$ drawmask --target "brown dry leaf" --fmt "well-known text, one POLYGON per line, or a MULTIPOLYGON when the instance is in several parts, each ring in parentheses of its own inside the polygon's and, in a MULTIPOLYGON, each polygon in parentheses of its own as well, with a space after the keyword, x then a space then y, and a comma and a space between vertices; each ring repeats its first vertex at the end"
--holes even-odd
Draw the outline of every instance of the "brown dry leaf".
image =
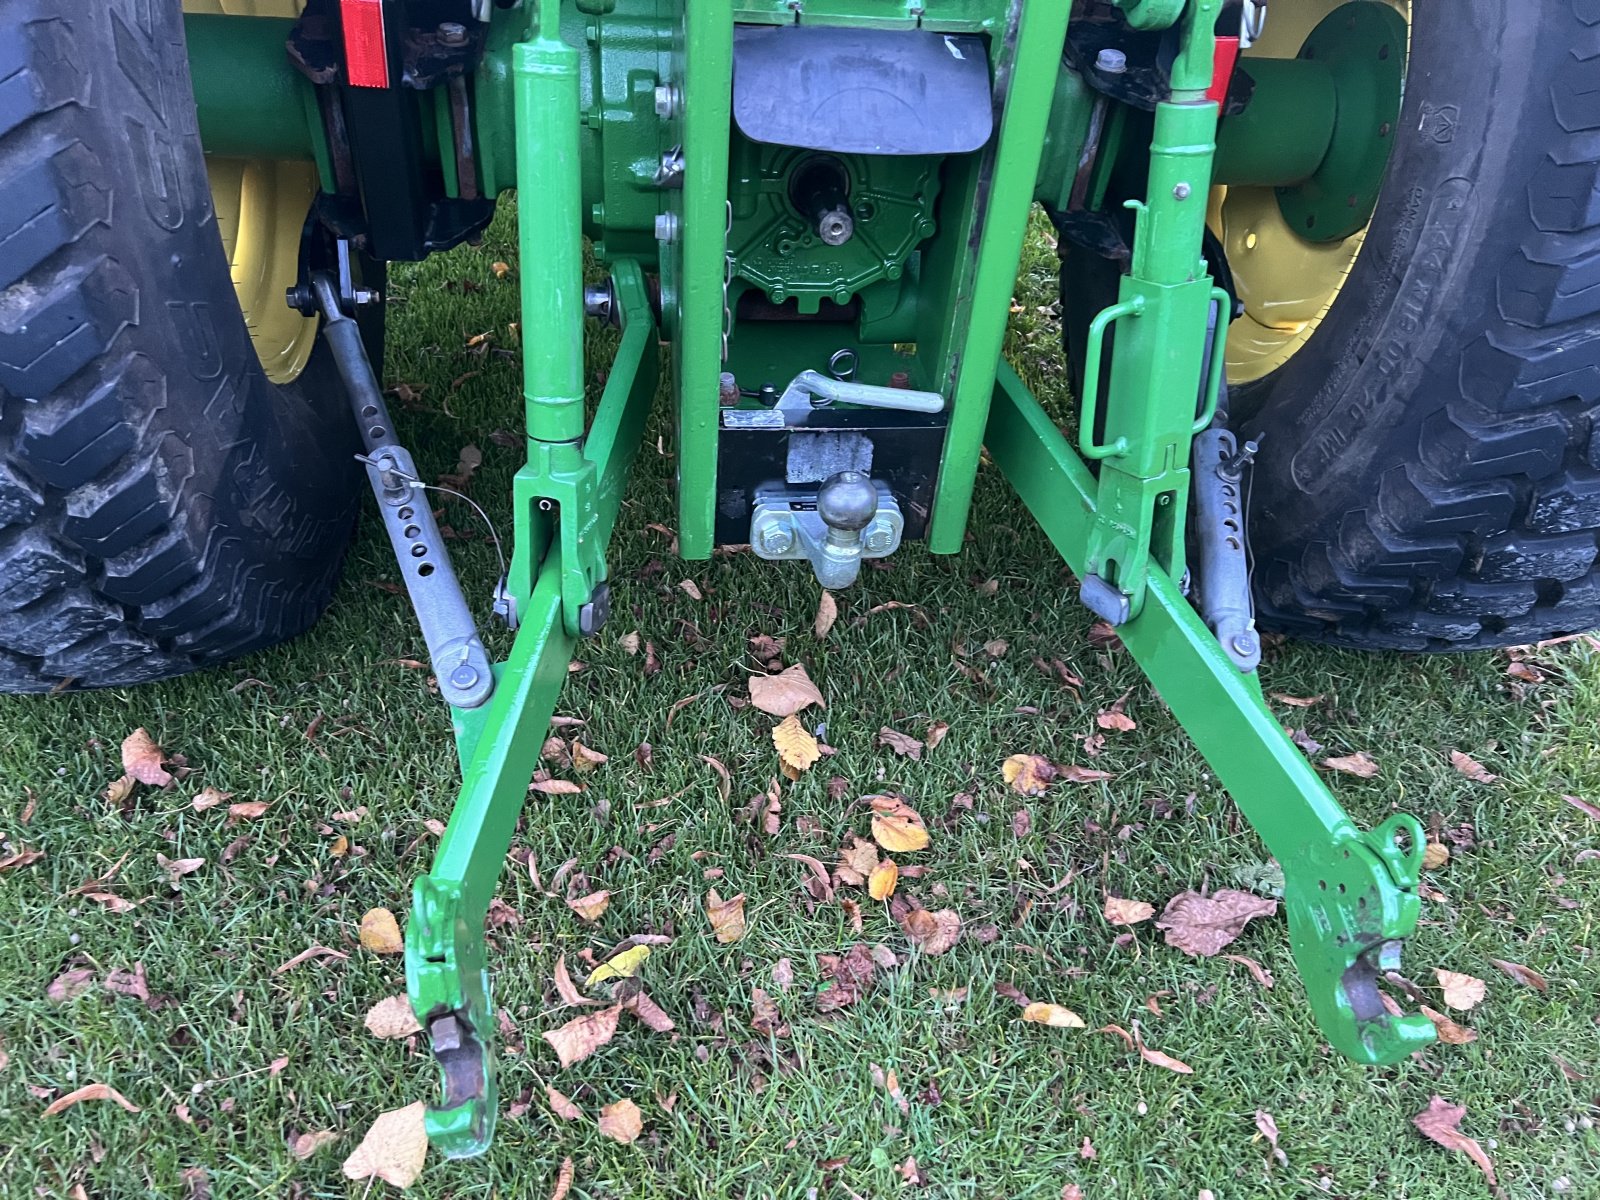
POLYGON ((1545 992, 1549 986, 1546 980, 1540 973, 1524 965, 1499 959, 1490 959, 1491 963, 1513 979, 1540 992, 1545 992))
POLYGON ((1461 1011, 1468 1011, 1483 1000, 1486 994, 1486 984, 1484 980, 1466 974, 1435 968, 1435 974, 1442 990, 1444 1003, 1449 1007, 1461 1011))
POLYGON ((1569 795, 1562 795, 1563 801, 1577 809, 1593 819, 1600 820, 1600 807, 1578 797, 1569 795))
POLYGON ((1105 899, 1104 914, 1107 921, 1112 925, 1125 926, 1136 924, 1147 920, 1154 916, 1155 910, 1153 906, 1145 902, 1120 898, 1108 895, 1105 899))
POLYGON ((926 749, 931 752, 942 742, 948 733, 950 727, 948 723, 943 721, 934 721, 928 727, 924 735, 926 749))
POLYGON ((554 1114, 564 1120, 573 1121, 582 1119, 583 1114, 580 1108, 567 1096, 552 1086, 546 1085, 547 1100, 554 1114))
POLYGON ((420 1033, 422 1029, 405 995, 396 995, 377 1002, 364 1017, 364 1026, 370 1034, 381 1039, 395 1039, 420 1033))
POLYGON ((1456 750, 1451 750, 1449 756, 1452 767, 1459 773, 1470 780, 1486 784, 1495 782, 1499 777, 1490 772, 1480 763, 1469 755, 1456 750))
POLYGON ((746 919, 744 909, 746 896, 742 893, 724 901, 716 889, 710 889, 705 900, 706 913, 717 941, 723 944, 731 944, 741 939, 746 933, 746 919))
POLYGON ((835 872, 839 882, 853 886, 863 886, 879 864, 878 846, 853 834, 849 847, 840 847, 839 856, 840 860, 835 872))
POLYGON ((274 974, 282 974, 301 964, 315 959, 330 958, 343 960, 349 957, 346 953, 332 948, 319 945, 314 945, 294 956, 274 969, 274 974))
POLYGON ((120 806, 129 796, 138 781, 131 775, 126 773, 108 785, 104 792, 104 797, 110 804, 120 806))
POLYGON ((1363 778, 1374 778, 1379 772, 1379 764, 1363 751, 1359 751, 1351 755, 1326 758, 1319 764, 1328 769, 1354 775, 1363 778))
POLYGON ((96 974, 92 968, 75 968, 64 972, 51 981, 46 990, 46 997, 50 1002, 63 1005, 93 989, 96 974))
POLYGON ((1420 1010, 1434 1025, 1440 1042, 1453 1045, 1467 1044, 1476 1040, 1478 1035, 1475 1030, 1456 1023, 1448 1016, 1425 1005, 1419 1005, 1420 1010))
POLYGON ((1055 766, 1047 759, 1040 755, 1016 754, 1007 758, 1002 765, 1002 774, 1006 783, 1019 794, 1032 797, 1042 795, 1057 774, 1055 766))
POLYGON ((302 1161, 309 1158, 322 1147, 338 1140, 339 1134, 331 1129, 300 1133, 288 1143, 288 1148, 292 1157, 302 1161))
POLYGON ((195 796, 191 801, 191 808, 195 811, 204 811, 227 801, 232 797, 233 793, 224 791, 208 786, 195 796))
POLYGON ((550 1200, 565 1200, 574 1180, 575 1172, 574 1160, 569 1155, 562 1162, 550 1200))
POLYGON ((1243 965, 1262 987, 1268 990, 1273 988, 1275 980, 1269 971, 1258 962, 1247 956, 1236 954, 1226 954, 1221 956, 1225 960, 1243 965))
POLYGON ((920 761, 924 747, 923 742, 906 734, 897 731, 887 726, 882 726, 879 731, 876 740, 878 745, 885 746, 891 749, 897 754, 908 757, 915 761, 920 761))
POLYGON ((900 923, 910 943, 930 955, 940 955, 952 948, 959 938, 961 930, 960 916, 952 909, 945 909, 934 912, 924 909, 914 909, 907 913, 900 923))
POLYGON ((85 899, 103 906, 113 913, 124 913, 132 911, 137 907, 136 903, 114 894, 102 891, 91 891, 83 893, 85 899))
MULTIPOLYGON (((559 956, 554 972, 554 980, 558 993, 564 1004, 575 1006, 596 1005, 604 1002, 583 995, 576 986, 567 970, 564 953, 559 956)), ((594 980, 592 974, 589 981, 594 980)))
POLYGON ((785 957, 779 959, 772 969, 771 976, 773 982, 782 992, 787 993, 793 983, 794 978, 792 961, 785 957))
POLYGON ((1108 780, 1115 778, 1113 773, 1107 771, 1082 767, 1076 764, 1066 764, 1055 769, 1059 778, 1071 783, 1087 783, 1108 780))
POLYGON ((584 896, 566 901, 567 906, 584 921, 597 922, 608 908, 610 895, 609 890, 599 890, 584 896))
POLYGON ((783 1037, 788 1035, 790 1029, 782 1020, 781 1013, 776 1003, 764 989, 757 987, 752 989, 752 1011, 750 1026, 753 1031, 764 1036, 783 1037))
POLYGON ((497 260, 491 264, 491 272, 498 278, 503 278, 510 272, 510 267, 506 262, 497 260))
POLYGON ((1423 868, 1427 870, 1436 870, 1443 866, 1450 860, 1450 850, 1442 842, 1426 842, 1422 863, 1423 868))
POLYGON ((898 865, 892 860, 884 859, 871 873, 868 879, 868 891, 871 898, 877 901, 886 901, 893 895, 899 876, 898 865))
POLYGON ((1254 1115, 1254 1123, 1260 1135, 1266 1139, 1270 1145, 1273 1158, 1286 1168, 1288 1164, 1287 1154, 1279 1147, 1280 1132, 1271 1113, 1264 1110, 1257 1110, 1254 1115))
POLYGON ((6 856, 0 859, 0 871, 15 869, 25 867, 37 862, 45 857, 44 852, 39 850, 25 849, 6 856))
POLYGON ((813 627, 814 638, 821 640, 826 638, 836 622, 838 615, 837 603, 831 592, 823 589, 820 599, 813 627))
POLYGON ((631 1099, 622 1099, 602 1107, 598 1127, 601 1134, 623 1145, 630 1145, 641 1135, 643 1127, 642 1113, 631 1099))
POLYGON ((125 771, 135 779, 147 785, 165 787, 173 782, 173 776, 162 765, 165 758, 162 748, 155 743, 143 727, 137 729, 124 740, 121 747, 121 758, 125 771))
POLYGON ((585 746, 574 738, 571 745, 571 754, 574 770, 581 774, 592 770, 608 761, 610 756, 585 746))
POLYGON ((1481 1170, 1492 1187, 1498 1187, 1493 1163, 1477 1141, 1464 1135, 1458 1127, 1466 1112, 1464 1106, 1451 1104, 1438 1095, 1433 1095, 1426 1108, 1412 1119, 1415 1127, 1428 1139, 1448 1149, 1465 1153, 1481 1170))
POLYGON ((569 1067, 589 1057, 609 1042, 614 1036, 622 1008, 618 1004, 573 1019, 555 1030, 547 1031, 540 1036, 556 1051, 562 1068, 569 1067))
POLYGON ((803 726, 797 716, 791 714, 774 727, 771 735, 774 746, 783 765, 799 773, 808 769, 821 757, 820 748, 816 738, 803 726))
POLYGON ((778 717, 789 717, 812 705, 825 706, 824 699, 802 664, 796 664, 775 675, 760 675, 748 677, 748 686, 752 704, 759 710, 778 717))
POLYGON ((1280 693, 1272 693, 1271 698, 1278 702, 1291 707, 1300 708, 1312 708, 1324 699, 1324 695, 1318 695, 1310 697, 1296 697, 1280 693))
POLYGON ((425 1104, 420 1102, 380 1114, 355 1150, 343 1163, 342 1170, 346 1177, 352 1179, 379 1178, 401 1189, 409 1187, 420 1175, 426 1159, 428 1140, 424 1122, 425 1104))
POLYGON ((873 811, 871 823, 873 838, 883 849, 892 853, 911 853, 927 848, 930 839, 922 817, 898 795, 875 795, 869 798, 873 811))
POLYGON ((701 602, 704 598, 703 594, 697 583, 693 579, 687 578, 679 582, 678 587, 693 600, 701 602))
POLYGON ((1086 1022, 1073 1011, 1057 1004, 1041 1002, 1034 1002, 1026 1005, 1021 1015, 1024 1021, 1060 1028, 1068 1028, 1081 1029, 1086 1028, 1086 1022))
POLYGON ((1216 954, 1240 935, 1249 919, 1274 915, 1277 910, 1277 901, 1240 891, 1224 889, 1206 897, 1192 891, 1181 893, 1168 902, 1156 926, 1164 931, 1166 943, 1189 954, 1208 957, 1216 954))
POLYGON ((202 858, 169 859, 158 851, 156 858, 158 864, 166 874, 170 883, 177 884, 180 878, 196 871, 205 865, 206 859, 202 858))
POLYGON ((270 801, 252 801, 231 804, 228 809, 229 819, 238 820, 246 820, 260 818, 270 807, 270 801))
POLYGON ((105 1083, 92 1083, 79 1088, 56 1099, 44 1109, 42 1115, 46 1117, 55 1115, 81 1102, 93 1100, 110 1100, 115 1102, 128 1112, 136 1113, 142 1111, 139 1107, 131 1103, 120 1093, 105 1083))
POLYGON ((639 990, 623 1002, 624 1009, 653 1031, 663 1033, 671 1032, 677 1027, 671 1016, 663 1009, 643 990, 639 990))
POLYGON ((582 787, 575 782, 567 780, 546 778, 542 779, 536 776, 530 783, 529 788, 531 792, 548 795, 563 795, 578 794, 583 791, 582 787))
POLYGON ((1136 722, 1118 709, 1113 708, 1109 710, 1102 710, 1097 714, 1096 723, 1100 729, 1122 732, 1131 732, 1137 728, 1136 722))
POLYGON ((1140 1055, 1145 1061, 1153 1065, 1181 1074, 1194 1074, 1193 1068, 1187 1064, 1161 1051, 1149 1047, 1143 1044, 1142 1040, 1137 1040, 1137 1048, 1140 1055))
POLYGON ((367 911, 362 917, 359 936, 362 947, 377 954, 398 954, 404 950, 404 943, 395 915, 386 908, 378 907, 367 911))

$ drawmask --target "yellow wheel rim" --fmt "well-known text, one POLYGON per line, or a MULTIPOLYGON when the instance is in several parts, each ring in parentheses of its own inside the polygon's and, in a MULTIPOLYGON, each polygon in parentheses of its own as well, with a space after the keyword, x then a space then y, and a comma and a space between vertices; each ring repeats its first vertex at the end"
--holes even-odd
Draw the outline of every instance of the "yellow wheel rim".
MULTIPOLYGON (((1340 242, 1314 243, 1301 238, 1283 218, 1272 187, 1217 187, 1211 195, 1210 224, 1222 243, 1244 313, 1230 324, 1226 354, 1229 383, 1243 383, 1262 378, 1282 366, 1309 341, 1341 291, 1363 246, 1365 229, 1340 242)), ((1244 55, 1292 59, 1318 23, 1348 0, 1276 0, 1271 5, 1264 35, 1244 55)), ((1384 0, 1409 20, 1411 0, 1384 0)))
MULTIPOLYGON (((296 282, 301 233, 318 186, 315 168, 311 162, 236 159, 207 156, 207 169, 218 226, 241 311, 265 374, 275 383, 289 383, 301 373, 314 347, 318 326, 316 319, 303 317, 285 303, 285 291, 296 282)), ((184 0, 183 11, 190 13, 293 18, 303 7, 303 0, 184 0)))

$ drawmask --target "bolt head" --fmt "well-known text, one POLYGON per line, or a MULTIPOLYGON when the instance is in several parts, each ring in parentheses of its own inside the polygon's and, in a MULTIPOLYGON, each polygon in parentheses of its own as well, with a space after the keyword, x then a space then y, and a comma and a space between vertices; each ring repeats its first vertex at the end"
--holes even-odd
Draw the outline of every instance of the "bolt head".
POLYGON ((469 664, 461 664, 452 671, 450 680, 453 685, 460 688, 470 688, 477 684, 479 677, 478 671, 469 664))
POLYGON ((664 120, 670 119, 678 115, 680 103, 680 93, 678 88, 671 84, 658 84, 654 90, 654 107, 657 116, 664 120))
POLYGON ((1174 197, 1180 201, 1185 200, 1191 195, 1191 188, 1189 184, 1185 182, 1181 182, 1174 187, 1173 192, 1174 197))
POLYGON ((444 44, 452 46, 459 46, 464 44, 466 40, 466 30, 463 24, 455 22, 443 22, 438 27, 438 32, 440 39, 444 44))
POLYGON ((665 212, 657 215, 655 219, 655 237, 658 242, 667 243, 673 242, 677 239, 679 222, 675 213, 665 212))
POLYGON ((1112 74, 1120 74, 1125 72, 1127 65, 1125 53, 1119 49, 1108 47, 1099 51, 1095 64, 1096 68, 1103 73, 1112 74))
POLYGON ((885 522, 876 522, 865 535, 863 544, 866 550, 872 553, 886 553, 891 549, 894 543, 894 530, 885 522))
POLYGON ((781 526, 774 525, 767 528, 763 533, 761 541, 763 549, 770 554, 777 555, 787 553, 793 546, 793 536, 789 530, 781 526))

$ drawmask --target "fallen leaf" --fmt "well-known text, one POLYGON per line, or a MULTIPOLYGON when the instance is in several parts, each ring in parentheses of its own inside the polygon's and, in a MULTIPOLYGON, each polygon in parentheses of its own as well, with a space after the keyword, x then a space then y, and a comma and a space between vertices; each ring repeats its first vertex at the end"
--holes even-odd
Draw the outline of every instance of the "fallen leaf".
POLYGON ((584 789, 574 781, 550 778, 542 779, 536 777, 530 783, 529 788, 531 792, 548 795, 568 795, 581 793, 584 789))
POLYGON ((1451 1104, 1438 1095, 1433 1095, 1426 1108, 1411 1119, 1413 1124, 1425 1137, 1447 1149, 1465 1153, 1481 1170, 1492 1187, 1497 1186, 1493 1163, 1477 1141, 1461 1133, 1459 1125, 1466 1111, 1464 1106, 1451 1104))
POLYGON ((885 859, 872 872, 868 880, 868 892, 872 899, 880 902, 888 900, 894 893, 899 875, 898 865, 892 860, 885 859))
POLYGON ((1042 795, 1057 775, 1056 767, 1043 756, 1027 754, 1016 754, 1007 758, 1002 765, 1002 774, 1005 782, 1020 794, 1031 797, 1042 795))
POLYGON ((558 994, 565 1005, 574 1006, 599 1005, 605 1002, 582 995, 568 973, 564 953, 559 956, 553 975, 558 994))
POLYGON ((1324 696, 1320 694, 1312 697, 1296 697, 1280 693, 1272 693, 1271 698, 1278 702, 1291 707, 1300 708, 1312 708, 1323 700, 1324 696))
POLYGON ((615 1034, 622 1008, 618 1004, 573 1019, 555 1030, 546 1031, 541 1036, 556 1052, 563 1068, 569 1067, 589 1057, 609 1042, 615 1034))
POLYGON ((132 775, 125 773, 106 787, 104 797, 110 804, 120 806, 129 796, 138 782, 132 775))
POLYGON ((1513 979, 1540 992, 1545 992, 1548 987, 1546 979, 1538 972, 1521 964, 1492 958, 1491 963, 1513 979))
POLYGON ((1119 1026, 1113 1024, 1097 1028, 1094 1032, 1105 1033, 1118 1036, 1124 1040, 1129 1050, 1133 1050, 1137 1047, 1134 1037, 1126 1030, 1119 1026))
POLYGON ((599 890, 584 896, 566 901, 567 906, 584 921, 597 922, 608 908, 610 895, 609 890, 599 890))
POLYGON ((1427 870, 1436 870, 1448 863, 1450 856, 1450 851, 1443 843, 1429 841, 1425 845, 1422 867, 1427 870))
POLYGON ((496 260, 491 265, 491 272, 498 278, 503 278, 510 272, 510 267, 506 262, 496 260))
POLYGON ((786 957, 779 959, 773 967, 771 974, 774 985, 786 994, 793 983, 793 968, 791 960, 786 957))
POLYGON ((1445 1044, 1459 1045, 1471 1043, 1479 1037, 1476 1030, 1460 1025, 1447 1016, 1425 1005, 1419 1005, 1420 1011, 1434 1024, 1439 1040, 1445 1044))
POLYGON ((641 1135, 643 1127, 642 1113, 631 1099, 622 1099, 602 1107, 598 1127, 601 1134, 623 1145, 630 1145, 641 1135))
POLYGON ((152 1008, 160 1006, 153 1003, 143 962, 136 962, 132 970, 114 969, 108 972, 102 986, 111 993, 136 997, 152 1008))
POLYGON ((704 599, 703 594, 697 583, 692 579, 687 578, 679 582, 679 588, 694 601, 701 601, 704 599))
POLYGON ((1139 1023, 1134 1022, 1136 1048, 1142 1059, 1151 1064, 1181 1074, 1194 1074, 1193 1068, 1180 1060, 1159 1050, 1148 1047, 1138 1035, 1139 1023))
POLYGON ((1244 966, 1260 985, 1267 990, 1272 990, 1275 981, 1271 973, 1258 962, 1246 956, 1237 954, 1226 954, 1221 956, 1224 959, 1244 966))
POLYGON ((395 1039, 422 1032, 422 1027, 416 1018, 406 995, 397 995, 382 999, 369 1009, 364 1019, 364 1026, 370 1034, 381 1039, 395 1039))
POLYGON ((893 1167, 893 1171, 901 1176, 903 1186, 922 1186, 926 1181, 914 1156, 908 1156, 904 1162, 893 1167))
POLYGON ((884 725, 879 731, 876 740, 878 745, 885 746, 902 756, 908 757, 915 761, 920 761, 925 744, 917 739, 884 725))
POLYGON ((335 949, 318 945, 313 945, 275 968, 274 974, 282 974, 308 961, 323 958, 349 959, 347 954, 335 949))
POLYGON ((137 729, 124 740, 121 747, 121 758, 125 771, 138 781, 153 786, 165 787, 173 782, 173 776, 162 765, 165 758, 162 748, 155 743, 143 727, 137 729))
POLYGON ((1600 807, 1575 796, 1563 795, 1562 800, 1569 804, 1593 819, 1600 820, 1600 807))
POLYGON ((1088 783, 1114 779, 1114 774, 1107 771, 1082 767, 1076 764, 1067 764, 1055 768, 1059 778, 1071 783, 1088 783))
POLYGON ((588 747, 575 739, 571 742, 571 755, 574 769, 581 774, 591 771, 609 760, 609 756, 603 753, 588 747))
POLYGON ((339 1134, 331 1129, 300 1133, 287 1144, 292 1157, 298 1160, 306 1160, 322 1147, 338 1140, 339 1134))
POLYGON ((24 849, 0 859, 0 871, 14 869, 28 866, 43 859, 45 855, 43 851, 31 849, 24 849))
POLYGON ((718 776, 718 789, 721 800, 724 804, 728 803, 731 793, 731 776, 727 768, 721 761, 710 755, 701 755, 702 760, 712 767, 718 776))
POLYGON ((723 944, 731 944, 741 939, 746 933, 746 920, 744 910, 746 896, 742 893, 724 901, 716 889, 710 889, 705 900, 706 912, 717 941, 723 944))
POLYGON ((95 972, 90 968, 75 968, 62 973, 50 982, 46 990, 46 997, 51 1003, 62 1004, 67 1003, 91 990, 94 986, 95 972))
POLYGON ((1101 729, 1122 732, 1131 732, 1137 728, 1136 722, 1118 709, 1101 710, 1097 715, 1096 724, 1101 729))
POLYGON ((872 988, 875 972, 879 965, 873 950, 858 942, 841 956, 825 955, 819 956, 823 977, 830 980, 830 987, 816 997, 815 1005, 817 1012, 831 1012, 855 1003, 872 988))
POLYGON ((1026 1005, 1021 1015, 1024 1021, 1046 1025, 1051 1027, 1081 1029, 1086 1027, 1084 1020, 1074 1012, 1057 1004, 1041 1002, 1034 1002, 1026 1005))
POLYGON ((582 1119, 583 1114, 580 1108, 567 1096, 552 1086, 546 1085, 547 1100, 554 1114, 564 1120, 573 1121, 582 1119))
POLYGON ((1494 782, 1499 778, 1490 772, 1480 763, 1469 755, 1456 750, 1451 750, 1449 756, 1452 767, 1459 773, 1470 780, 1486 784, 1494 782))
POLYGON ((945 909, 935 912, 924 909, 914 909, 906 914, 900 924, 910 943, 930 955, 940 955, 952 948, 959 938, 961 930, 960 916, 952 909, 945 909))
POLYGON ((1359 751, 1351 755, 1325 758, 1320 765, 1328 769, 1354 775, 1363 778, 1374 778, 1379 772, 1379 764, 1363 751, 1359 751))
POLYGON ((344 1162, 342 1168, 344 1175, 351 1179, 379 1178, 401 1189, 409 1187, 419 1176, 426 1160, 428 1141, 424 1120, 425 1104, 419 1102, 380 1114, 357 1147, 344 1162))
POLYGON ((1125 926, 1136 924, 1147 920, 1155 915, 1155 908, 1147 902, 1131 900, 1108 895, 1105 899, 1104 914, 1107 921, 1112 925, 1125 926))
POLYGON ((360 925, 359 937, 362 947, 376 954, 397 954, 404 950, 404 942, 396 918, 388 908, 377 907, 367 911, 363 916, 360 925))
POLYGON ((1448 1007, 1461 1011, 1468 1011, 1483 1000, 1486 994, 1486 984, 1484 980, 1466 974, 1435 968, 1435 974, 1441 988, 1444 1002, 1448 1007))
POLYGON ((173 860, 158 852, 156 856, 157 863, 166 874, 170 883, 176 884, 182 876, 193 873, 205 865, 206 859, 202 858, 186 858, 173 860))
POLYGON ((643 991, 639 990, 632 996, 623 1002, 623 1008, 653 1031, 664 1033, 673 1031, 676 1027, 672 1017, 643 991))
POLYGON ((829 590, 822 590, 813 626, 814 637, 819 641, 826 638, 837 620, 838 610, 835 598, 829 590))
POLYGON ((565 1200, 574 1180, 575 1172, 574 1160, 569 1155, 562 1162, 550 1200, 565 1200))
POLYGON ((1192 891, 1181 893, 1168 902, 1155 927, 1164 931, 1166 943, 1192 955, 1213 956, 1240 935, 1249 919, 1275 915, 1277 908, 1276 900, 1225 888, 1206 897, 1192 891))
POLYGON ((1287 1155, 1279 1147, 1280 1132, 1272 1115, 1264 1110, 1257 1110, 1254 1115, 1254 1123, 1260 1135, 1267 1140, 1271 1148, 1272 1156, 1283 1166, 1287 1167, 1288 1163, 1287 1155))
POLYGON ((110 1100, 115 1102, 128 1112, 141 1112, 140 1108, 129 1101, 120 1093, 105 1083, 92 1083, 79 1088, 56 1099, 43 1110, 43 1117, 53 1116, 81 1102, 93 1100, 110 1100))
POLYGON ((640 944, 632 946, 603 963, 590 973, 585 982, 585 987, 592 987, 597 983, 611 980, 629 978, 636 974, 651 952, 649 946, 640 944))
POLYGON ((812 705, 825 706, 824 699, 802 664, 796 664, 775 675, 758 675, 749 677, 748 684, 752 704, 759 710, 778 717, 791 716, 812 705))
POLYGON ((873 838, 883 849, 892 853, 911 853, 927 848, 930 839, 922 818, 902 797, 891 795, 874 795, 869 798, 873 812, 871 824, 873 838))
POLYGON ((270 807, 270 802, 264 801, 251 801, 231 804, 228 810, 229 819, 240 820, 246 820, 260 818, 270 807))
POLYGON ((821 757, 820 748, 816 738, 801 724, 798 716, 790 715, 772 729, 772 740, 781 762, 795 772, 802 772, 808 769, 821 757))
POLYGON ((782 1020, 780 1011, 776 1003, 764 989, 757 987, 752 989, 752 1012, 750 1026, 753 1031, 764 1036, 783 1037, 788 1035, 789 1028, 782 1020))
POLYGON ((850 846, 840 848, 840 859, 836 872, 839 882, 853 886, 863 886, 880 862, 878 848, 873 841, 863 840, 852 833, 850 846))
POLYGON ((233 793, 224 791, 208 786, 195 796, 191 801, 191 808, 195 811, 204 811, 227 801, 232 797, 233 793))
POLYGON ((924 734, 926 749, 931 752, 942 742, 948 733, 950 727, 948 723, 943 721, 935 721, 930 724, 924 734))

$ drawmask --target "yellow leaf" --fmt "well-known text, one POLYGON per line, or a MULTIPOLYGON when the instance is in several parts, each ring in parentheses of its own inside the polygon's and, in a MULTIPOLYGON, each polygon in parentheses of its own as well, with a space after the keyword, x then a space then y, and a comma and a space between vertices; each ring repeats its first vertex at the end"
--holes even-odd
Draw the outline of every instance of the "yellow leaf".
POLYGON ((1422 865, 1424 869, 1435 870, 1449 862, 1450 854, 1448 847, 1439 842, 1427 842, 1425 848, 1422 865))
POLYGON ((404 944, 396 918, 390 910, 381 907, 369 910, 362 918, 360 928, 360 942, 363 948, 378 954, 396 954, 403 951, 404 944))
POLYGON ((642 1114, 633 1100, 623 1099, 602 1107, 598 1127, 603 1135, 623 1145, 630 1145, 641 1135, 643 1125, 642 1114))
POLYGON ((635 945, 598 966, 586 979, 585 986, 592 988, 596 983, 611 980, 630 978, 635 975, 651 952, 647 945, 635 945))
POLYGON ((510 272, 510 267, 506 262, 497 260, 491 264, 491 272, 498 278, 503 278, 510 272))
POLYGON ((783 765, 790 770, 800 772, 807 770, 820 758, 820 750, 817 740, 804 728, 797 716, 789 715, 772 730, 772 740, 783 765))
POLYGON ((580 773, 585 773, 608 761, 609 756, 585 746, 574 738, 572 743, 571 754, 574 769, 580 773))
POLYGON ((930 838, 921 816, 900 797, 891 795, 877 795, 869 798, 873 809, 872 830, 874 839, 883 849, 893 853, 909 853, 925 849, 929 844, 930 838))
POLYGON ((1002 765, 1002 774, 1005 781, 1015 791, 1024 796, 1041 796, 1057 774, 1056 768, 1043 755, 1017 754, 1007 758, 1002 765))
POLYGON ((1086 1022, 1073 1011, 1052 1003, 1034 1002, 1025 1007, 1022 1014, 1022 1020, 1058 1028, 1086 1028, 1086 1022))
POLYGON ((871 872, 868 882, 869 895, 875 900, 884 901, 892 897, 897 884, 899 873, 897 865, 894 861, 886 859, 871 872))
POLYGON ((1155 913, 1153 906, 1145 902, 1130 900, 1107 895, 1105 900, 1104 914, 1108 922, 1114 925, 1125 926, 1140 923, 1153 917, 1155 913))
POLYGON ((744 910, 746 896, 742 893, 724 901, 714 888, 707 893, 705 904, 707 914, 717 941, 723 944, 731 944, 741 939, 746 931, 746 920, 744 910))
POLYGON ((374 1036, 381 1039, 395 1039, 422 1032, 422 1027, 417 1020, 406 996, 397 994, 380 1001, 369 1010, 364 1020, 365 1028, 374 1036))
POLYGON ((378 1117, 356 1149, 343 1163, 343 1173, 350 1179, 379 1178, 399 1188, 409 1187, 420 1174, 426 1159, 428 1141, 424 1119, 425 1104, 420 1101, 400 1109, 384 1112, 378 1117))
POLYGON ((610 893, 606 890, 600 890, 576 899, 566 900, 567 906, 583 920, 596 923, 605 912, 609 904, 610 893))
POLYGON ((1465 974, 1436 968, 1435 973, 1442 991, 1444 1003, 1449 1007, 1461 1011, 1468 1011, 1485 998, 1487 985, 1484 980, 1465 974))

